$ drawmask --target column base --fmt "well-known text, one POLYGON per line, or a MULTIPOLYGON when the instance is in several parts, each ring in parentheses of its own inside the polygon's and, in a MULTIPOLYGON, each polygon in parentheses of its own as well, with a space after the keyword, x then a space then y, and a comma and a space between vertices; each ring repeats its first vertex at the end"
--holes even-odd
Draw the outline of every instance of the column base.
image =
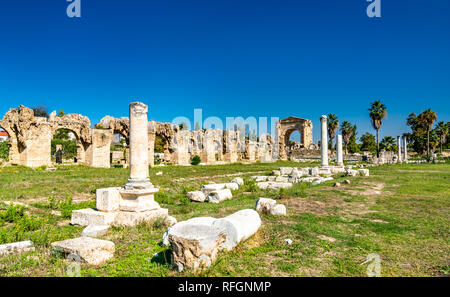
POLYGON ((154 187, 152 183, 151 183, 149 179, 129 179, 127 184, 124 187, 125 190, 134 190, 153 189, 154 187))

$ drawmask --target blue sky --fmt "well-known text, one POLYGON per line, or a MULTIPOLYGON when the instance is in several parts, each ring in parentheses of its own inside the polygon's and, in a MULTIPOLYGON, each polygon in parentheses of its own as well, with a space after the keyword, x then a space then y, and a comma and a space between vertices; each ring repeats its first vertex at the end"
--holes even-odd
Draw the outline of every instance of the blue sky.
POLYGON ((409 130, 405 124, 408 114, 430 108, 438 113, 438 120, 450 121, 450 0, 381 0, 381 18, 366 17, 366 0, 318 0, 314 1, 286 0, 81 0, 81 18, 67 18, 66 8, 69 3, 64 0, 1 0, 0 5, 0 115, 21 104, 31 107, 41 104, 46 105, 50 111, 62 109, 68 113, 80 113, 89 117, 94 125, 105 115, 127 116, 129 102, 139 100, 149 105, 151 119, 170 122, 174 117, 183 116, 193 118, 194 108, 203 108, 203 119, 209 116, 225 117, 232 116, 302 117, 313 120, 315 142, 319 139, 319 118, 321 114, 336 113, 340 119, 356 123, 359 129, 358 137, 367 131, 372 132, 367 110, 370 102, 379 99, 388 106, 388 117, 383 124, 381 135, 398 135, 409 130))

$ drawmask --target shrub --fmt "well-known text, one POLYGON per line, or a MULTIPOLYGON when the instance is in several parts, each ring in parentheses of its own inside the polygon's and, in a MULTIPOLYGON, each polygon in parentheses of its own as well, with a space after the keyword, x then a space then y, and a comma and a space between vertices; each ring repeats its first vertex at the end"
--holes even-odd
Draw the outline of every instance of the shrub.
POLYGON ((193 157, 191 161, 191 164, 194 165, 198 165, 201 161, 200 157, 197 155, 193 156, 193 157))

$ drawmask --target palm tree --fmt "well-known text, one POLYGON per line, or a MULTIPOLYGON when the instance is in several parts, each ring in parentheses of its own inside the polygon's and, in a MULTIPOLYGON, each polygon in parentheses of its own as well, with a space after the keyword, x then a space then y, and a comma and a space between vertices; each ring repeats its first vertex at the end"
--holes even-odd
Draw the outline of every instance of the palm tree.
POLYGON ((335 138, 336 132, 339 127, 339 121, 336 115, 334 114, 328 114, 328 120, 327 125, 329 140, 331 146, 330 148, 332 153, 333 149, 333 139, 335 138))
POLYGON ((439 136, 440 144, 440 154, 442 154, 443 144, 444 142, 445 144, 450 128, 450 122, 444 123, 446 122, 441 121, 435 126, 436 132, 439 136))
POLYGON ((372 121, 372 125, 373 127, 376 131, 376 136, 377 154, 377 158, 379 158, 379 129, 381 128, 382 122, 382 121, 387 115, 386 111, 387 109, 386 105, 382 104, 379 100, 376 101, 371 103, 371 107, 369 108, 370 114, 369 115, 372 121))
POLYGON ((347 121, 343 121, 340 129, 343 139, 343 141, 345 145, 345 153, 348 154, 348 144, 354 132, 354 127, 351 123, 347 121))
POLYGON ((396 140, 391 136, 385 136, 380 143, 380 147, 385 150, 388 151, 396 152, 398 148, 396 142, 396 140))
POLYGON ((425 126, 427 133, 427 154, 428 158, 430 154, 430 132, 432 129, 433 124, 437 119, 437 113, 428 109, 424 111, 418 116, 420 122, 425 126))

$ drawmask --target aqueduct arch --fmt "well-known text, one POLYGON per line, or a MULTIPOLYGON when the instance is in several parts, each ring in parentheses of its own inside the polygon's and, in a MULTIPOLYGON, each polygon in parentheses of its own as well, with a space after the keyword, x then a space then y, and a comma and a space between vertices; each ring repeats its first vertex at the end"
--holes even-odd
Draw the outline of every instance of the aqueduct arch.
POLYGON ((300 142, 303 147, 309 149, 312 144, 312 122, 309 120, 291 116, 282 120, 277 123, 277 127, 279 146, 279 157, 283 160, 287 160, 287 153, 286 148, 289 143, 289 139, 292 132, 297 131, 300 133, 300 142))

